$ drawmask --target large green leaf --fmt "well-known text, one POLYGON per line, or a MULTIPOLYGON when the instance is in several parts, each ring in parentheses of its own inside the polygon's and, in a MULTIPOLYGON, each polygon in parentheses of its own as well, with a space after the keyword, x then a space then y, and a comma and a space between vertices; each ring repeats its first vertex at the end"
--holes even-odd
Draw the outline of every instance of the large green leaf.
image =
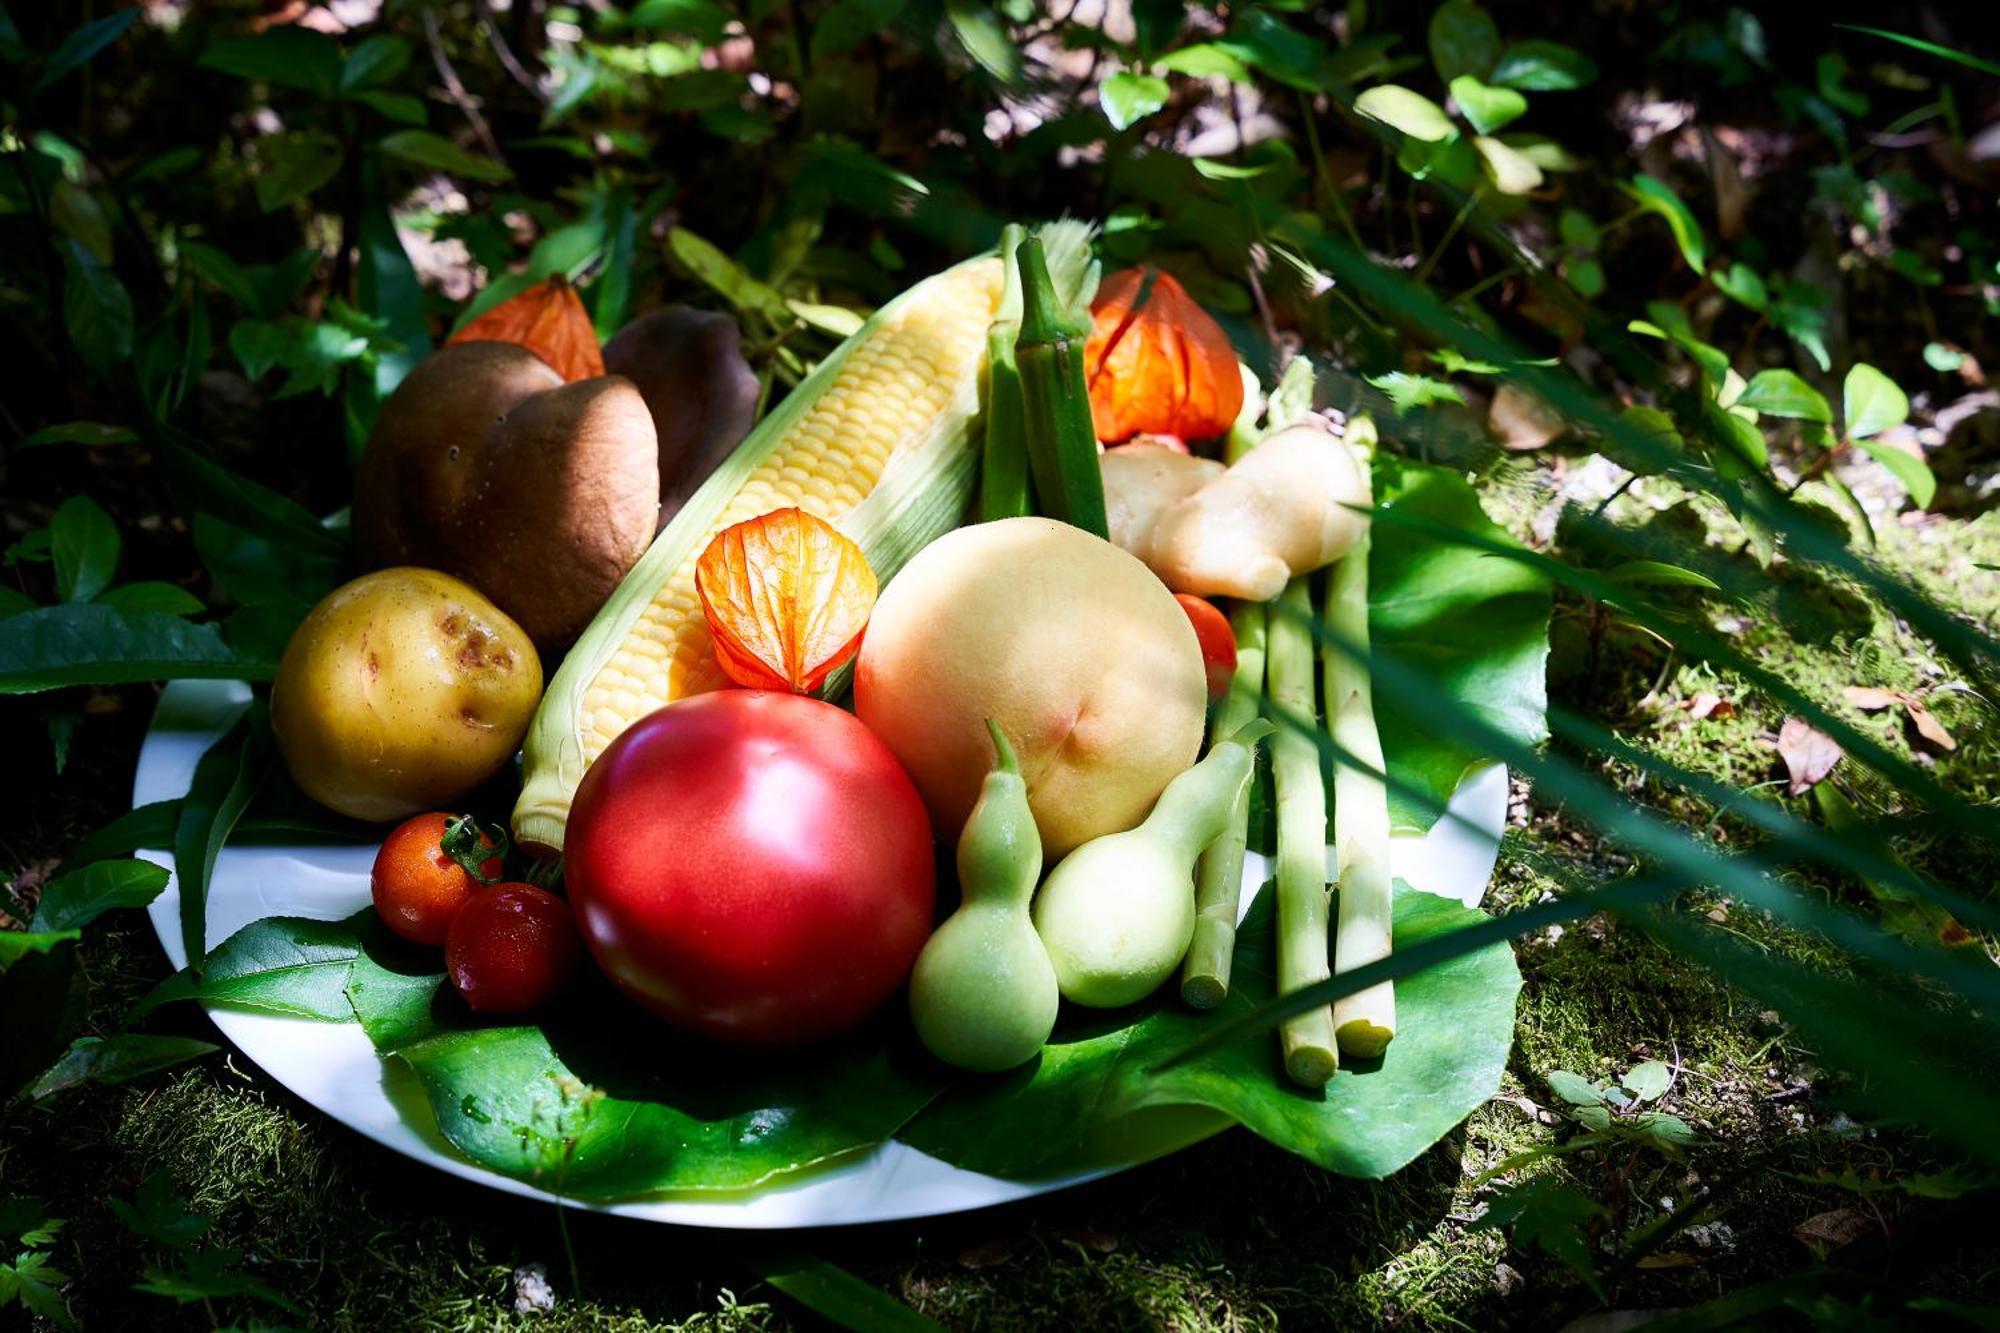
POLYGON ((243 717, 199 759, 186 797, 181 801, 173 840, 183 944, 191 971, 200 975, 206 953, 206 906, 210 881, 220 852, 274 764, 273 744, 268 721, 268 703, 255 699, 243 717))
MULTIPOLYGON (((1371 640, 1379 651, 1424 672, 1440 692, 1479 713, 1488 723, 1521 742, 1534 743, 1545 737, 1547 629, 1552 595, 1546 578, 1519 562, 1496 558, 1475 548, 1442 542, 1412 527, 1383 523, 1374 527, 1369 568, 1371 640)), ((1420 716, 1383 708, 1378 719, 1389 775, 1428 797, 1424 802, 1391 788, 1391 811, 1397 827, 1424 830, 1464 777, 1490 757, 1420 716)), ((1461 473, 1380 456, 1375 467, 1376 503, 1492 540, 1507 541, 1504 533, 1486 516, 1461 473)))
POLYGON ((946 1072, 913 1047, 897 1014, 844 1040, 774 1059, 769 1052, 732 1053, 675 1037, 665 1028, 602 993, 581 998, 542 1025, 445 1030, 398 1048, 394 1054, 415 1070, 445 1138, 480 1165, 578 1197, 609 1198, 662 1190, 743 1190, 879 1143, 905 1124, 945 1086, 946 1072))
POLYGON ((64 874, 47 883, 39 899, 29 928, 36 931, 61 931, 82 928, 110 909, 145 906, 158 896, 168 883, 168 872, 160 866, 134 859, 100 860, 64 874))
POLYGON ((166 978, 135 1004, 130 1017, 136 1017, 164 1004, 186 1000, 331 1021, 353 1021, 354 1015, 346 994, 349 970, 359 952, 358 933, 374 913, 368 909, 340 922, 288 917, 262 918, 243 927, 209 953, 199 973, 186 968, 166 978))
POLYGON ((0 695, 30 693, 76 684, 115 684, 176 679, 232 679, 267 680, 275 673, 276 659, 247 658, 228 645, 213 625, 191 623, 178 616, 156 612, 128 612, 108 605, 80 603, 34 609, 9 617, 0 640, 0 695))
POLYGON ((87 1082, 110 1084, 121 1083, 205 1056, 219 1049, 214 1043, 182 1036, 121 1033, 108 1038, 80 1037, 54 1066, 37 1081, 30 1095, 37 1100, 87 1082))
MULTIPOLYGON (((1508 946, 1490 945, 1397 983, 1398 1035, 1381 1062, 1344 1067, 1320 1094, 1301 1091, 1284 1080, 1274 1040, 1243 1040, 1166 1071, 1152 1068, 1215 1023, 1271 998, 1273 986, 1272 927, 1267 889, 1243 923, 1229 998, 1216 1011, 1197 1014, 1169 998, 1128 1026, 1081 1032, 1060 1030, 1036 1062, 1022 1071, 973 1083, 937 1102, 898 1137, 956 1165, 995 1174, 1027 1178, 1117 1156, 1136 1130, 1134 1116, 1167 1108, 1208 1107, 1321 1167, 1349 1175, 1380 1179, 1410 1162, 1494 1093, 1511 1045, 1519 973, 1508 946)), ((1461 904, 1398 886, 1394 943, 1399 949, 1485 919, 1461 904)))
POLYGON ((1492 71, 1501 54, 1500 37, 1493 18, 1486 9, 1470 0, 1447 0, 1432 13, 1428 29, 1429 49, 1439 77, 1446 81, 1468 74, 1483 78, 1492 71))

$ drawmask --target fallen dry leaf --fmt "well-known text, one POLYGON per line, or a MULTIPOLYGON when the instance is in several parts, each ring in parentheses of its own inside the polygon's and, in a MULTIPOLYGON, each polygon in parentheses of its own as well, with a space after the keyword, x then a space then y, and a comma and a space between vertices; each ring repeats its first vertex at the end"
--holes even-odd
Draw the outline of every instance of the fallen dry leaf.
POLYGON ((1642 1257, 1637 1264, 1637 1268, 1650 1270, 1669 1269, 1696 1265, 1702 1262, 1700 1257, 1686 1252, 1670 1251, 1642 1257))
POLYGON ((1956 751, 1957 741, 1928 709, 1922 698, 1909 692, 1876 687, 1849 686, 1842 691, 1848 703, 1864 711, 1872 712, 1901 704, 1911 725, 1921 739, 1936 749, 1945 752, 1956 751))
POLYGON ((1788 791, 1793 796, 1801 795, 1827 776, 1842 756, 1842 750, 1831 738, 1795 716, 1787 716, 1776 740, 1776 747, 1787 769, 1790 780, 1788 791))
POLYGON ((1920 738, 1937 749, 1946 752, 1956 751, 1957 741, 1928 709, 1922 700, 1914 696, 1904 695, 1903 702, 1910 722, 1920 738))
POLYGON ((1688 711, 1691 720, 1700 721, 1712 716, 1721 719, 1732 716, 1735 710, 1732 702, 1714 693, 1705 691, 1697 693, 1683 702, 1682 707, 1688 711))
POLYGON ((1900 692, 1878 687, 1849 686, 1844 689, 1843 694, 1848 703, 1864 711, 1874 712, 1889 707, 1902 701, 1904 697, 1900 692))
POLYGON ((1108 1254, 1117 1250, 1119 1243, 1118 1237, 1100 1231, 1085 1229, 1055 1228, 1049 1233, 1051 1238, 1059 1242, 1075 1244, 1086 1250, 1100 1254, 1108 1254))
POLYGON ((964 1247, 958 1255, 958 1262, 962 1267, 975 1270, 999 1266, 1009 1261, 1024 1247, 1028 1238, 1023 1232, 964 1247))
POLYGON ((1503 448, 1512 451, 1527 451, 1540 448, 1562 435, 1566 426, 1562 417, 1540 399, 1504 381, 1494 394, 1487 416, 1488 428, 1503 448))
POLYGON ((1828 1250, 1838 1248, 1861 1238, 1874 1229, 1874 1223, 1866 1216, 1855 1209, 1843 1208, 1812 1215, 1793 1230, 1794 1238, 1811 1247, 1828 1250))

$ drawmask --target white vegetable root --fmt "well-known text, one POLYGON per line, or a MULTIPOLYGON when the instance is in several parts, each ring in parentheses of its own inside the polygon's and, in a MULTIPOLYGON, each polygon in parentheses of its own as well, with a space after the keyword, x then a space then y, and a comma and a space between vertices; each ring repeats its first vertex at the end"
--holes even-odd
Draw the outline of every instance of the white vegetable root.
POLYGON ((1182 459, 1163 448, 1113 463, 1117 450, 1105 456, 1105 490, 1113 513, 1112 538, 1143 560, 1176 592, 1267 601, 1277 597, 1291 578, 1325 567, 1346 554, 1366 527, 1367 515, 1347 506, 1368 507, 1371 489, 1366 469, 1343 441, 1315 425, 1299 425, 1276 432, 1222 472, 1197 481, 1197 470, 1206 460, 1182 459), (1122 540, 1118 512, 1126 515, 1122 540))

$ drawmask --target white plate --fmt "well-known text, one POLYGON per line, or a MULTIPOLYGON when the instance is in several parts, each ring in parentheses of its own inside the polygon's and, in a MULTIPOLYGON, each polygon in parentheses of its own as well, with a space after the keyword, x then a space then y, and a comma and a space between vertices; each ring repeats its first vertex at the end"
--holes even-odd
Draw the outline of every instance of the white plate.
MULTIPOLYGON (((1100 1177, 1206 1138, 1229 1123, 1217 1114, 1180 1119, 1170 1137, 1151 1142, 1128 1163, 1040 1181, 1005 1180, 957 1168, 895 1141, 755 1193, 714 1196, 682 1194, 580 1206, 624 1216, 721 1228, 781 1228, 889 1221, 964 1211, 1038 1195, 1100 1177)), ((515 1194, 553 1200, 556 1196, 470 1163, 442 1140, 416 1081, 399 1062, 381 1060, 358 1024, 326 1023, 213 1007, 208 1013, 223 1034, 265 1072, 305 1101, 367 1137, 424 1164, 515 1194)), ((211 883, 206 918, 211 948, 254 919, 279 914, 338 920, 368 904, 373 847, 228 847, 220 854, 211 883)), ((1506 803, 1505 769, 1494 765, 1470 776, 1450 803, 1466 823, 1442 819, 1426 837, 1398 835, 1393 848, 1394 872, 1414 887, 1478 906, 1494 864, 1506 803)), ((226 682, 177 682, 167 688, 141 752, 132 796, 135 806, 184 796, 201 753, 225 730, 249 700, 248 686, 226 682)), ((176 882, 150 908, 152 923, 173 966, 184 966, 176 882)), ((1269 874, 1268 862, 1253 852, 1245 869, 1246 899, 1269 874)), ((149 852, 148 858, 171 868, 171 856, 149 852)))

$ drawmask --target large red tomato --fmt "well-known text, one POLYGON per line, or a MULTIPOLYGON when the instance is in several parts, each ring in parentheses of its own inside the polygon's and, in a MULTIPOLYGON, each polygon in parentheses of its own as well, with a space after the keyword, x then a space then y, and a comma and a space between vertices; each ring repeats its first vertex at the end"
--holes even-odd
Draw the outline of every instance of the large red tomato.
POLYGON ((675 702, 634 724, 603 752, 578 789, 564 841, 566 884, 583 936, 602 969, 632 998, 680 1027, 727 1040, 770 1045, 809 1040, 853 1026, 906 978, 933 922, 935 876, 930 825, 921 796, 885 745, 849 713, 813 698, 776 692, 723 690, 675 702))

